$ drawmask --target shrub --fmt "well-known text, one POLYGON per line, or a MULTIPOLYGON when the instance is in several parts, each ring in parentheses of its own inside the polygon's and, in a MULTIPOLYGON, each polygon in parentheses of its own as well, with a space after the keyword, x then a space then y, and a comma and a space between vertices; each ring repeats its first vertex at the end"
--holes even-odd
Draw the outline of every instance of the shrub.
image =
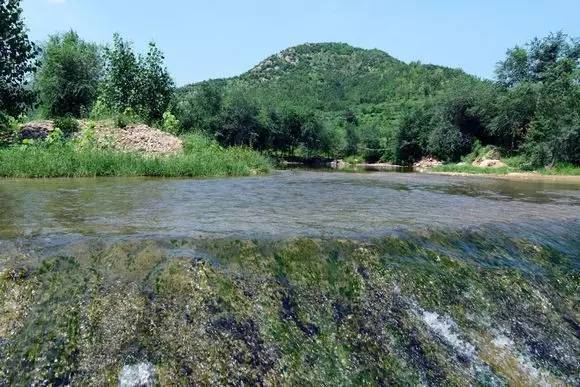
POLYGON ((48 145, 54 145, 62 143, 64 139, 64 135, 62 130, 61 129, 57 127, 46 137, 45 142, 48 145))
POLYGON ((74 133, 78 132, 80 128, 79 124, 77 120, 69 116, 65 117, 61 117, 54 120, 54 127, 61 130, 64 136, 68 137, 74 133))
POLYGON ((181 128, 181 126, 179 121, 171 112, 167 111, 163 114, 162 129, 165 131, 172 134, 178 134, 181 128))
POLYGON ((38 91, 41 103, 41 110, 50 117, 57 116, 71 115, 77 117, 86 116, 88 111, 93 104, 97 95, 98 86, 101 75, 102 63, 99 48, 96 44, 84 42, 75 32, 71 31, 64 34, 51 36, 43 49, 40 68, 36 76, 35 86, 38 91))
POLYGON ((122 128, 126 128, 129 123, 129 120, 126 115, 122 114, 118 114, 115 118, 115 125, 119 128, 124 129, 122 128))
POLYGON ((0 113, 0 146, 7 145, 14 141, 15 134, 19 129, 17 120, 10 116, 0 113))

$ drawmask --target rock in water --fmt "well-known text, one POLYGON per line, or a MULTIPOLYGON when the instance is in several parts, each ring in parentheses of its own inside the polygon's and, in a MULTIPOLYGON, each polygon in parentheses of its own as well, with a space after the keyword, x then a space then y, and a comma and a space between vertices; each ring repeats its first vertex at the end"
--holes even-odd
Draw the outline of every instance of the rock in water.
POLYGON ((122 369, 119 376, 119 387, 146 387, 155 385, 154 378, 154 368, 152 364, 148 363, 139 363, 132 365, 125 365, 122 369))

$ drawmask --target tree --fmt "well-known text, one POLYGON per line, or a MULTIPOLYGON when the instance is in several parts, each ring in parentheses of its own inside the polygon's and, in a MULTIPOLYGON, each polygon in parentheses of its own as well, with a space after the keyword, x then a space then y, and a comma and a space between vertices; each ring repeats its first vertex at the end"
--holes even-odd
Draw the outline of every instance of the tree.
POLYGON ((133 108, 137 105, 139 73, 140 70, 137 58, 133 52, 131 44, 121 38, 120 34, 114 34, 112 46, 106 48, 104 53, 105 61, 105 77, 101 91, 101 98, 107 106, 112 111, 120 113, 129 107, 133 108))
POLYGON ((432 112, 430 108, 426 106, 416 106, 405 111, 401 119, 400 123, 395 132, 394 141, 394 161, 399 164, 406 165, 411 164, 421 159, 427 152, 427 144, 429 132, 431 128, 432 112))
POLYGON ((19 0, 0 0, 0 115, 6 114, 16 116, 23 112, 33 101, 33 93, 26 87, 30 75, 35 67, 34 59, 38 53, 34 44, 29 39, 22 17, 22 11, 19 0))
POLYGON ((506 87, 513 87, 524 82, 539 82, 544 81, 550 72, 560 61, 568 59, 577 63, 580 57, 580 43, 577 38, 571 38, 561 32, 556 33, 552 33, 543 38, 536 38, 526 44, 526 48, 517 46, 507 51, 506 59, 498 63, 496 74, 499 82, 506 87))
POLYGON ((580 163, 580 40, 559 32, 540 39, 536 38, 527 44, 525 49, 521 48, 508 51, 506 60, 501 62, 497 70, 499 83, 506 88, 505 94, 499 98, 497 115, 491 120, 490 129, 494 135, 504 137, 511 132, 512 142, 512 149, 522 146, 531 167, 539 167, 563 162, 580 163))
POLYGON ((358 120, 355 113, 351 110, 347 110, 344 114, 344 123, 346 135, 346 146, 345 153, 348 155, 354 155, 358 153, 359 149, 359 145, 360 139, 358 131, 358 120))
POLYGON ((101 98, 111 111, 123 113, 128 107, 150 123, 161 120, 167 110, 172 99, 174 88, 173 82, 164 64, 164 56, 154 43, 149 43, 149 50, 145 57, 137 57, 133 51, 131 43, 124 40, 119 35, 115 33, 112 46, 105 49, 106 74, 101 93, 101 98))
POLYGON ((51 36, 42 51, 41 64, 35 80, 35 86, 41 102, 41 108, 45 114, 51 117, 61 117, 67 115, 79 117, 89 112, 98 94, 98 88, 102 73, 102 59, 97 45, 83 41, 73 30, 64 34, 51 36))
POLYGON ((551 68, 550 72, 546 74, 545 80, 539 92, 536 112, 524 144, 524 149, 532 167, 551 166, 560 162, 566 162, 580 165, 580 73, 578 63, 568 59, 564 59, 556 66, 551 68))
POLYGON ((223 145, 233 146, 246 145, 252 147, 256 144, 263 129, 259 120, 259 109, 255 102, 246 97, 240 91, 231 96, 221 116, 221 124, 216 136, 223 145))
POLYGON ((136 102, 134 109, 144 118, 149 122, 153 122, 162 119, 163 115, 168 109, 174 90, 174 84, 164 64, 164 56, 152 41, 149 45, 149 50, 145 57, 140 58, 138 65, 139 69, 137 77, 137 94, 135 98, 136 102))
POLYGON ((185 130, 200 130, 209 134, 214 135, 218 129, 219 123, 219 118, 223 108, 223 96, 220 89, 210 83, 203 83, 200 87, 187 92, 183 97, 177 98, 177 102, 175 107, 176 115, 185 130))

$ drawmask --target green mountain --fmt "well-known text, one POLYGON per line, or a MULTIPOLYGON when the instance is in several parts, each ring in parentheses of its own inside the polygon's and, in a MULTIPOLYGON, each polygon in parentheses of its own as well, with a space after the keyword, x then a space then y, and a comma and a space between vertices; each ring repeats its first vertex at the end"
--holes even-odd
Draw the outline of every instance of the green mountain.
POLYGON ((342 115, 346 111, 353 111, 364 122, 371 122, 388 125, 390 121, 396 120, 401 110, 401 106, 421 100, 436 94, 449 84, 457 80, 476 79, 460 70, 432 65, 426 65, 415 62, 408 64, 393 57, 382 51, 357 48, 341 43, 319 43, 301 45, 287 49, 264 60, 247 72, 234 78, 207 81, 182 88, 180 94, 188 93, 203 84, 210 84, 228 92, 241 89, 245 95, 252 96, 264 106, 290 106, 304 110, 313 110, 330 117, 342 115))

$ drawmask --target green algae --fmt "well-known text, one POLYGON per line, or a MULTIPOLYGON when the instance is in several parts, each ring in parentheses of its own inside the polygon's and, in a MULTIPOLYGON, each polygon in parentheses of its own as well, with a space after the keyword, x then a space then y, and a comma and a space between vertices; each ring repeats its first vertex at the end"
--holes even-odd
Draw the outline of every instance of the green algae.
POLYGON ((118 242, 110 246, 96 244, 69 257, 54 257, 38 263, 21 255, 4 259, 0 280, 0 384, 69 384, 114 385, 124 364, 153 363, 160 385, 213 384, 359 385, 398 384, 490 385, 544 383, 577 384, 579 278, 573 254, 523 239, 501 237, 501 243, 486 244, 483 236, 475 234, 457 241, 454 234, 435 233, 366 241, 301 239, 281 241, 187 240, 118 242), (519 269, 532 264, 542 269, 535 272, 519 269), (509 345, 503 345, 502 337, 509 337, 509 345), (517 264, 505 259, 507 253, 517 264))

